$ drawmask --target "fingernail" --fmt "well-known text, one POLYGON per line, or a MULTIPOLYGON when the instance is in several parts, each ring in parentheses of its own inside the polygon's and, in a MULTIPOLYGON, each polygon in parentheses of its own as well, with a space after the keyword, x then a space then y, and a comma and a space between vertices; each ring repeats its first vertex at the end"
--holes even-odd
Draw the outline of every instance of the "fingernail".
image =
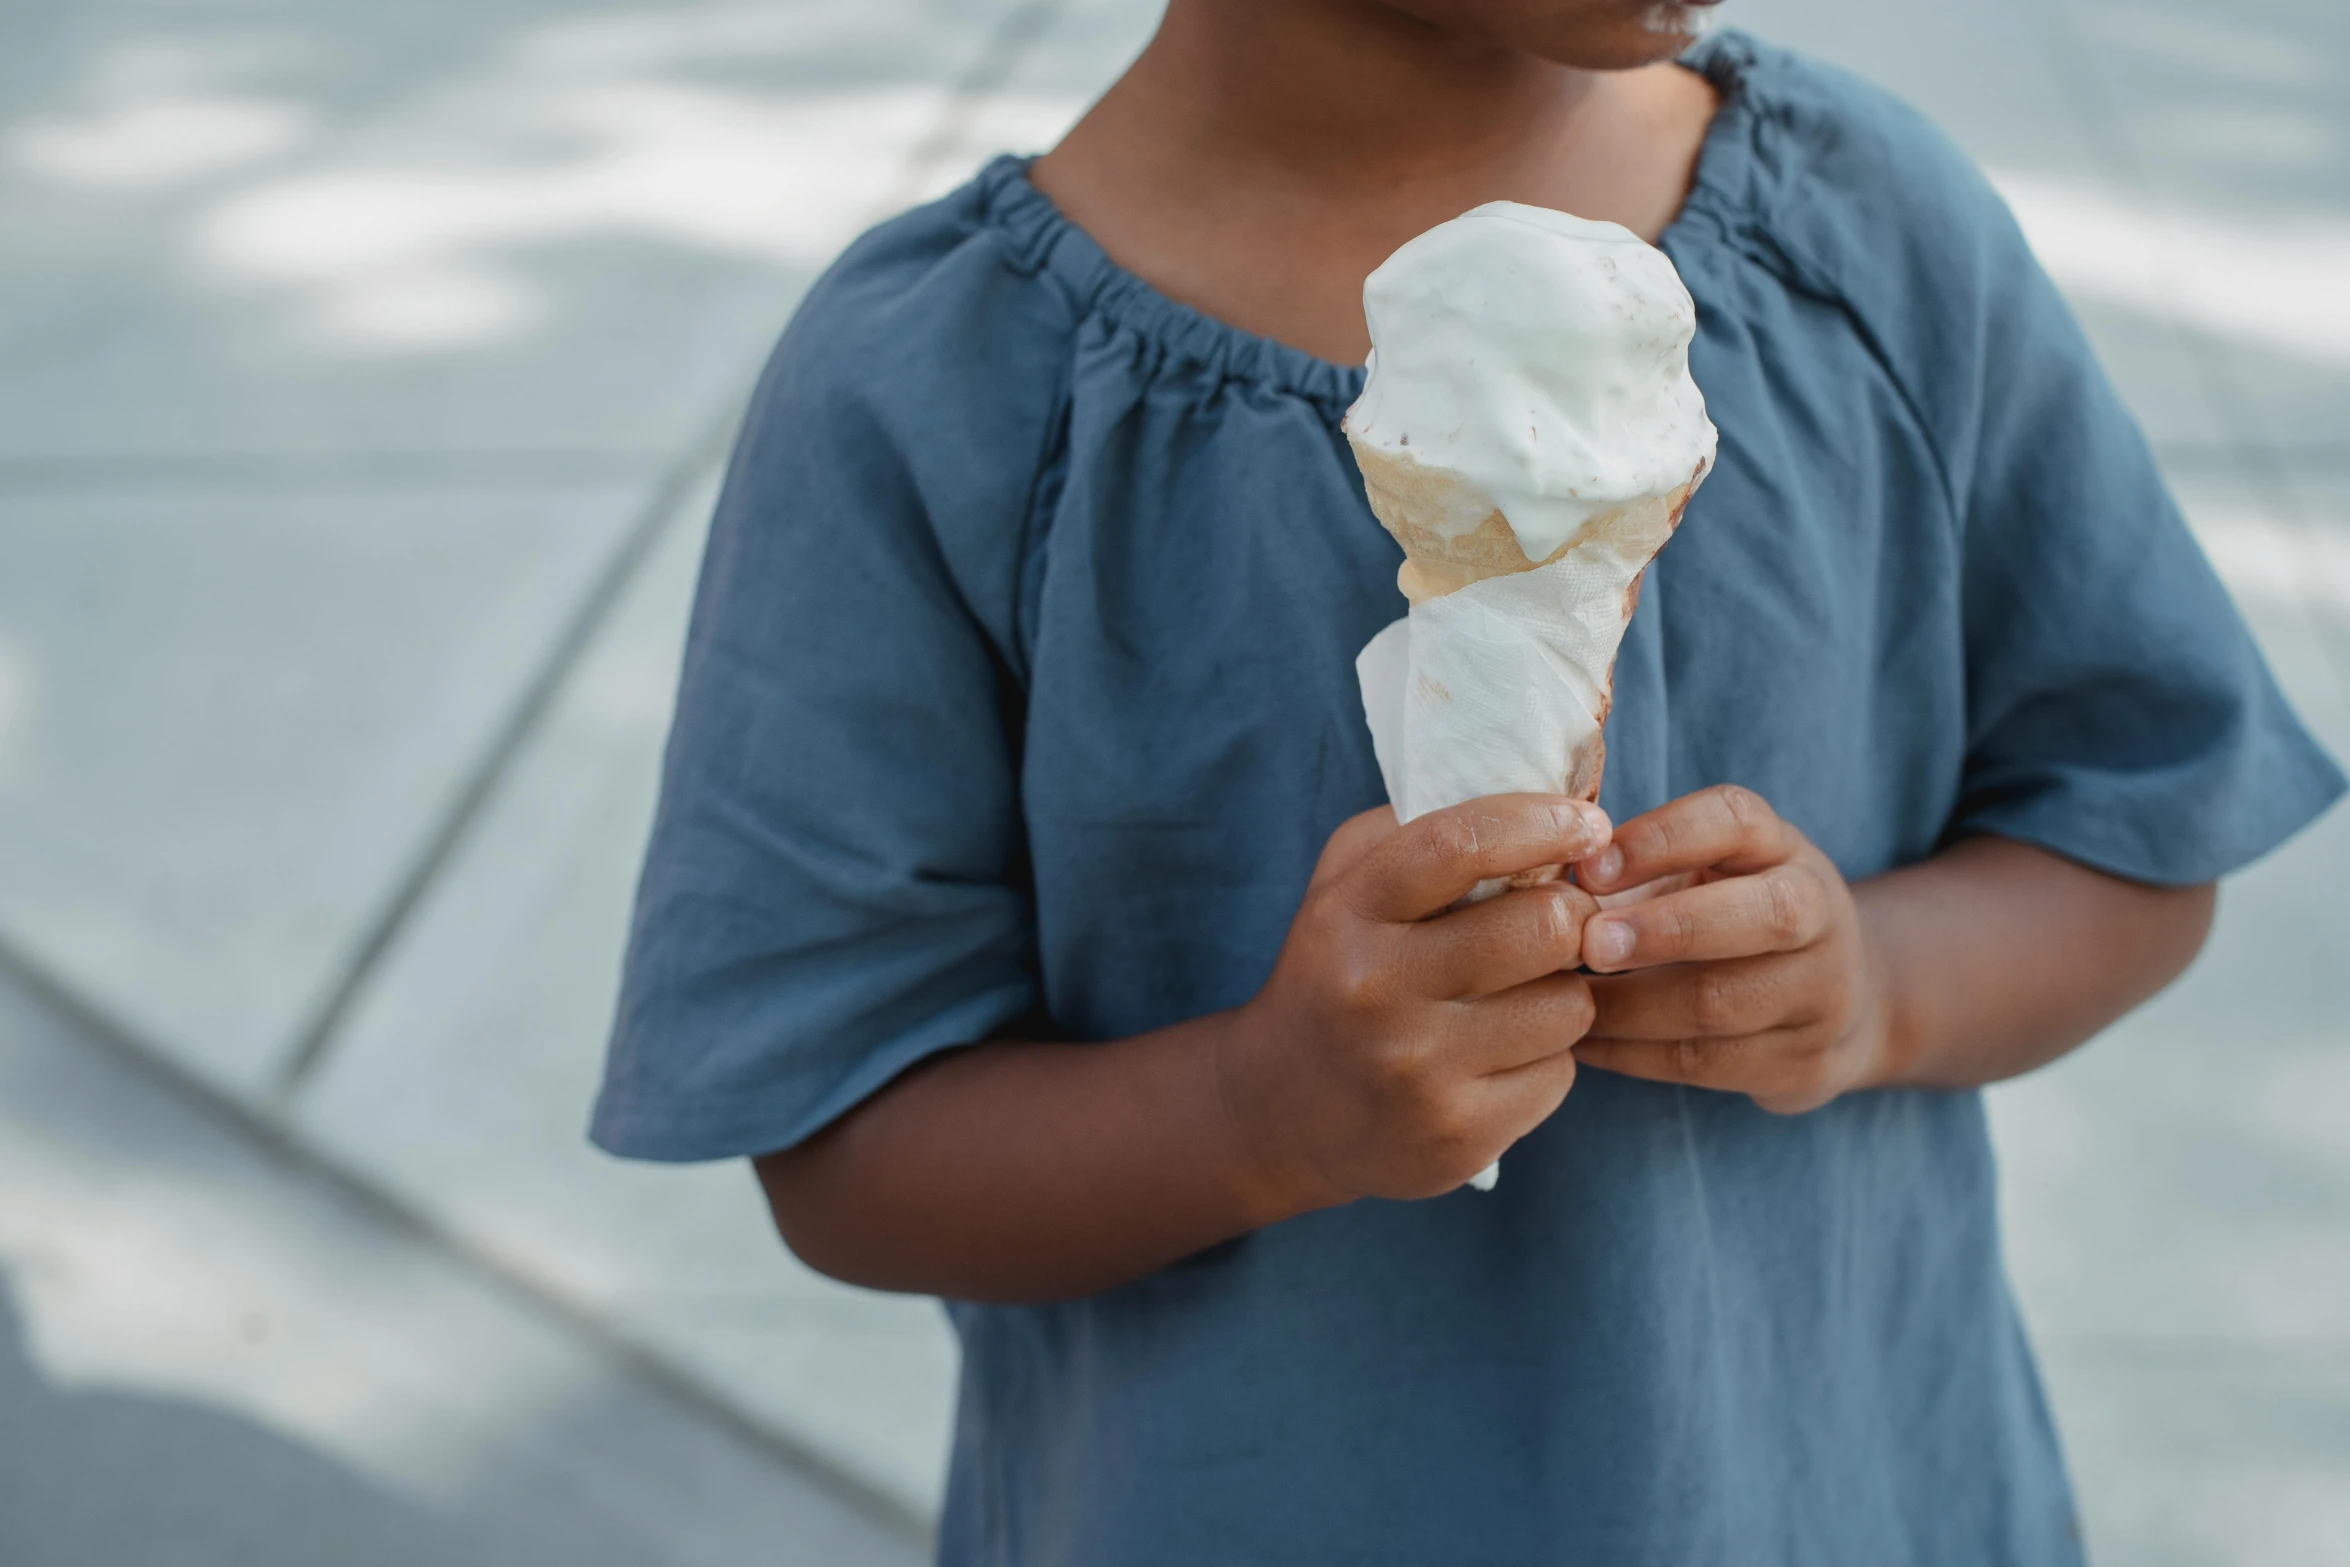
POLYGON ((1623 855, 1619 849, 1611 845, 1586 862, 1587 879, 1594 884, 1612 883, 1623 871, 1623 855))
POLYGON ((1604 964, 1620 963, 1630 956, 1634 943, 1631 928, 1622 921, 1602 919, 1587 924, 1584 935, 1586 961, 1604 964))
POLYGON ((1578 816, 1588 835, 1595 840, 1605 838, 1612 830, 1612 824, 1606 813, 1596 805, 1586 802, 1576 802, 1575 807, 1578 816))

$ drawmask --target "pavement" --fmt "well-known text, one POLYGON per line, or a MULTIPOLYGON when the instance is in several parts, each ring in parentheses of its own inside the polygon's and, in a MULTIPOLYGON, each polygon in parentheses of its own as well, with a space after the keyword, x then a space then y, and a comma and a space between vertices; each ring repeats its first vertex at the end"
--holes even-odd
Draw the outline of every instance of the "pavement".
MULTIPOLYGON (((996 149, 1047 146, 1149 33, 1144 0, 840 0, 600 8, 540 1, 0 0, 0 735, 0 1562, 91 1563, 917 1561, 938 1496, 955 1350, 935 1306, 822 1281, 775 1245, 744 1171, 620 1166, 581 1141, 713 475, 750 377, 813 272, 869 220, 951 185, 996 149)), ((2350 810, 2227 886, 2213 943, 2186 981, 2087 1051, 1993 1095, 2013 1264, 2102 1564, 2350 1561, 2350 961, 2350 810)), ((2102 4, 2086 0, 1733 0, 1728 19, 1883 80, 1937 117, 1991 171, 2081 313, 2306 721, 2350 757, 2350 16, 2333 0, 2102 4)))

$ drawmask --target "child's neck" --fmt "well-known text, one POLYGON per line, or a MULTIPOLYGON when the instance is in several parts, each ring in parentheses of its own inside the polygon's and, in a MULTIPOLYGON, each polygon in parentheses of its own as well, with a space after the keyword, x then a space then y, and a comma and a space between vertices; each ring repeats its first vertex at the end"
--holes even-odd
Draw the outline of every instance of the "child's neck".
POLYGON ((1626 72, 1585 72, 1433 29, 1369 0, 1173 0, 1157 37, 1065 141, 1032 168, 1034 182, 1117 260, 1169 294, 1230 323, 1340 362, 1359 362, 1368 346, 1360 309, 1361 279, 1405 239, 1488 199, 1514 199, 1619 222, 1653 239, 1679 210, 1714 102, 1709 85, 1671 65, 1626 72))

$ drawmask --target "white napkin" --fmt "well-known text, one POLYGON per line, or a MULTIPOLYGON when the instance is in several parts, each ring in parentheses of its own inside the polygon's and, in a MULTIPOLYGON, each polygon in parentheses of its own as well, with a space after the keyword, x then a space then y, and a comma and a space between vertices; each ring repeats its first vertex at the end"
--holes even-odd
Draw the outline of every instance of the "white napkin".
MULTIPOLYGON (((1626 627, 1638 572, 1655 551, 1641 539, 1620 550, 1598 539, 1541 568, 1485 579, 1419 605, 1375 636, 1357 658, 1358 679, 1376 758, 1400 822, 1480 796, 1513 792, 1577 793, 1596 785, 1613 660, 1626 627)), ((1498 1179, 1498 1164, 1480 1173, 1471 1184, 1489 1191, 1498 1179)), ((1495 878, 1471 891, 1472 900, 1499 892, 1506 882, 1495 878)))
POLYGON ((1357 658, 1358 676, 1376 757, 1400 822, 1483 795, 1516 792, 1570 792, 1597 771, 1599 736, 1609 698, 1611 667, 1628 619, 1630 590, 1639 570, 1579 549, 1544 567, 1483 580, 1421 604, 1376 635, 1357 658))

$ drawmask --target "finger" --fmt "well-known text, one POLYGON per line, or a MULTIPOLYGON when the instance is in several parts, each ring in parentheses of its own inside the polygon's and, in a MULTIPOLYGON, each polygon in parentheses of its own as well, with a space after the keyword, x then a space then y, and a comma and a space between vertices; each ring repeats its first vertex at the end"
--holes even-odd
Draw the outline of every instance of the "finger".
POLYGON ((1656 1041, 1734 1037, 1817 1020, 1807 1003, 1816 967, 1802 956, 1770 955, 1636 971, 1591 980, 1598 1013, 1591 1032, 1595 1038, 1656 1041))
POLYGON ((1506 1073, 1570 1050, 1587 1035, 1596 1014, 1589 981, 1580 975, 1558 974, 1540 978, 1473 1002, 1461 1004, 1463 1015, 1455 1034, 1458 1063, 1478 1077, 1506 1073))
POLYGON ((1317 886, 1349 870, 1382 841, 1396 831, 1398 826, 1392 805, 1383 804, 1349 818, 1333 831, 1322 850, 1309 882, 1309 887, 1317 886))
POLYGON ((1675 892, 1699 883, 1700 873, 1686 872, 1646 882, 1627 885, 1618 890, 1597 896, 1602 909, 1627 907, 1675 892))
POLYGON ((1796 950, 1818 940, 1830 925, 1831 903, 1818 878, 1802 865, 1779 865, 1756 874, 1729 877, 1598 914, 1583 931, 1584 960, 1596 972, 1611 973, 1672 963, 1729 959, 1796 950))
POLYGON ((1403 950, 1419 994, 1438 999, 1459 999, 1490 995, 1546 975, 1576 968, 1580 964, 1583 924, 1598 907, 1589 894, 1565 882, 1556 882, 1507 891, 1487 900, 1410 927, 1403 950))
POLYGON ((1448 908, 1482 881, 1582 859, 1607 842, 1608 818, 1594 805, 1562 796, 1517 794, 1482 797, 1413 819, 1367 852, 1348 874, 1358 885, 1356 908, 1368 918, 1400 922, 1420 919, 1448 908))
POLYGON ((1588 1038, 1574 1052, 1582 1065, 1641 1079, 1744 1094, 1771 1095, 1782 1086, 1780 1079, 1793 1073, 1780 1070, 1779 1062, 1802 1046, 1801 1031, 1786 1029, 1736 1037, 1640 1041, 1588 1038))
POLYGON ((1758 794, 1738 786, 1722 785, 1685 795, 1619 826, 1604 849, 1575 867, 1578 882, 1594 892, 1606 892, 1679 873, 1715 869, 1735 874, 1756 872, 1789 859, 1801 839, 1758 794))
POLYGON ((1558 1108, 1573 1086, 1579 1065, 1574 1051, 1564 1051, 1480 1078, 1470 1089, 1469 1104, 1480 1116, 1509 1130, 1512 1142, 1548 1119, 1558 1108))

